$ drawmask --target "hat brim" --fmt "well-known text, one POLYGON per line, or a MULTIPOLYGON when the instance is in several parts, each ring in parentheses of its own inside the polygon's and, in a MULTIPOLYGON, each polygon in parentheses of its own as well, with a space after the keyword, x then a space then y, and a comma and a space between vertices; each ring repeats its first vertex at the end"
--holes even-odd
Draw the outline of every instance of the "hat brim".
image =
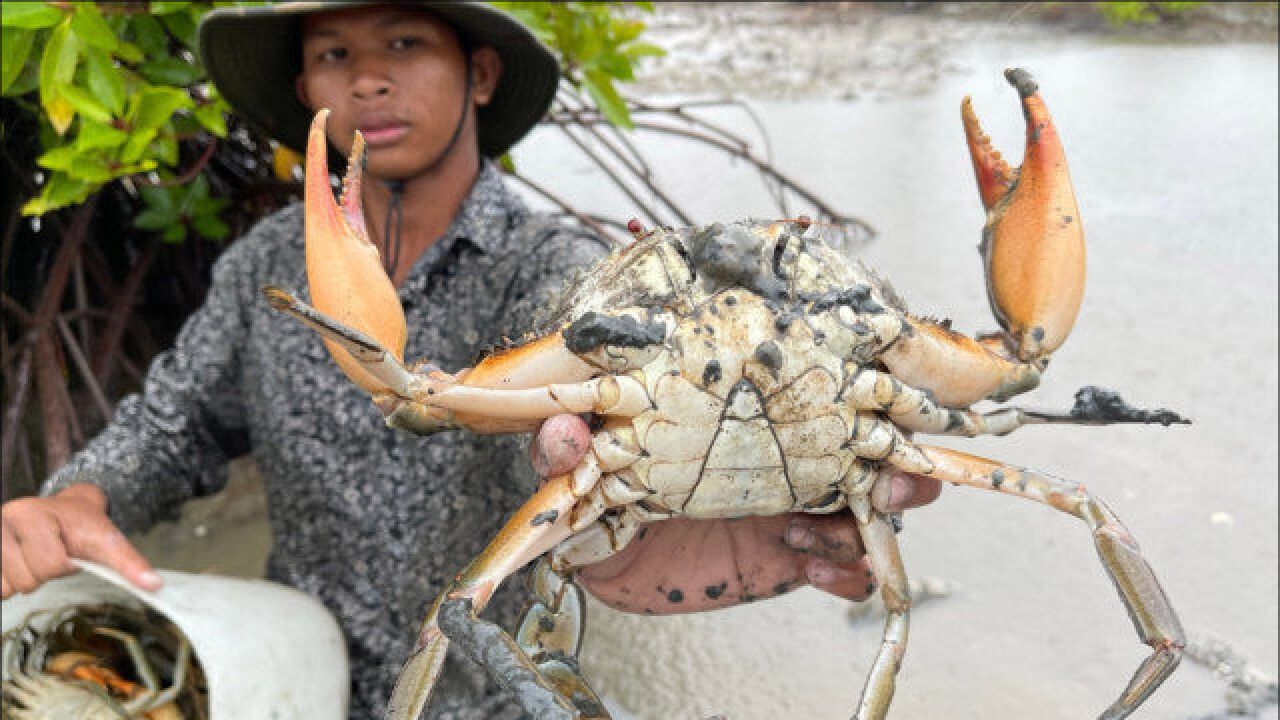
MULTIPOLYGON (((361 2, 291 2, 273 6, 227 7, 208 12, 199 28, 199 51, 211 80, 239 116, 295 151, 303 151, 312 114, 296 97, 295 82, 301 70, 301 20, 302 16, 369 3, 361 2)), ((477 111, 478 148, 485 157, 496 157, 504 153, 544 117, 555 94, 560 72, 555 56, 512 16, 482 3, 421 3, 422 8, 440 17, 464 36, 472 47, 492 46, 502 59, 502 73, 490 102, 477 111)))

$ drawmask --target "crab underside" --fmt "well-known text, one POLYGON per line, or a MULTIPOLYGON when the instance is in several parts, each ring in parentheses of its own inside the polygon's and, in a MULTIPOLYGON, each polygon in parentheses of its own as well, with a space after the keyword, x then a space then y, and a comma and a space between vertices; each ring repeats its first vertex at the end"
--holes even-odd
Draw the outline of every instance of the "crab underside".
POLYGON ((967 98, 961 109, 980 192, 988 213, 982 244, 990 302, 1003 331, 971 339, 938 322, 912 316, 885 282, 860 263, 851 263, 823 244, 820 225, 806 219, 718 224, 696 229, 638 231, 635 240, 568 284, 548 313, 545 332, 453 375, 428 365, 403 366, 404 320, 396 295, 366 234, 359 200, 361 138, 357 135, 342 200, 334 204, 325 165, 324 110, 315 117, 308 154, 306 198, 308 276, 314 309, 275 287, 265 289, 269 301, 317 330, 344 371, 369 393, 391 426, 422 433, 459 426, 479 432, 528 432, 554 413, 592 413, 598 420, 590 451, 574 472, 548 480, 435 601, 390 701, 387 718, 416 718, 428 701, 451 639, 461 645, 518 695, 534 717, 608 717, 576 667, 583 603, 572 571, 620 551, 644 523, 677 516, 715 517, 851 510, 888 612, 883 636, 853 717, 884 718, 906 646, 910 599, 894 529, 883 507, 890 473, 904 471, 1042 502, 1084 521, 1142 641, 1153 650, 1103 718, 1126 717, 1175 669, 1185 640, 1178 619, 1134 540, 1109 508, 1078 484, 914 440, 919 434, 1004 434, 1030 423, 1186 422, 1172 412, 1135 410, 1109 391, 1085 387, 1068 413, 1045 413, 1007 406, 984 414, 969 408, 981 400, 1002 401, 1036 386, 1051 354, 1066 339, 1080 306, 1084 282, 1084 236, 1060 141, 1034 82, 1024 70, 1005 75, 1019 92, 1028 129, 1023 166, 1009 169, 983 134, 967 98), (515 570, 541 557, 532 580, 533 600, 514 636, 476 617, 498 585, 515 570))

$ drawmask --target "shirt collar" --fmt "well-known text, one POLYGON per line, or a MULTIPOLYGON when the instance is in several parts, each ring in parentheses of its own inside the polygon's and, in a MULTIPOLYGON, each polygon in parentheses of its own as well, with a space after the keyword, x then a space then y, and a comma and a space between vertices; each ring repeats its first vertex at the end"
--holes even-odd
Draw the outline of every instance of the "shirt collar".
POLYGON ((527 218, 529 211, 521 199, 502 181, 501 172, 494 161, 486 158, 470 191, 445 233, 439 240, 448 245, 458 239, 465 239, 484 253, 500 252, 508 242, 513 228, 527 218))
POLYGON ((456 244, 465 241, 487 255, 502 252, 514 236, 512 230, 525 221, 530 213, 524 203, 502 180, 501 172, 493 161, 484 159, 473 186, 446 230, 421 256, 410 271, 407 281, 397 292, 402 301, 425 292, 428 279, 447 260, 456 244))

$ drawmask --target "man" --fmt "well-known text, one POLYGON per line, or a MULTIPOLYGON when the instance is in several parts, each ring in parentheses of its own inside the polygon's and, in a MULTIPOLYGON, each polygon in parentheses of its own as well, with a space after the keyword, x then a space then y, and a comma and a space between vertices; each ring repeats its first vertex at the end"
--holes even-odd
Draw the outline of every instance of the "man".
MULTIPOLYGON (((73 571, 68 558, 88 558, 115 568, 136 585, 154 591, 161 581, 124 536, 174 516, 184 501, 222 489, 227 458, 249 448, 262 471, 274 541, 267 576, 318 596, 338 617, 346 633, 353 677, 351 718, 379 717, 427 605, 453 574, 478 553, 537 483, 517 438, 446 432, 423 438, 388 430, 364 393, 342 375, 312 331, 267 307, 258 290, 266 284, 305 289, 301 208, 295 205, 266 218, 220 257, 206 304, 187 321, 173 349, 156 357, 142 394, 122 400, 110 425, 46 483, 44 497, 12 501, 3 508, 3 596, 31 591, 42 582, 73 571)), ((362 197, 371 236, 380 245, 409 323, 406 357, 427 357, 447 368, 461 368, 504 335, 516 336, 569 269, 604 255, 604 245, 582 231, 530 213, 502 181, 492 160, 525 134, 547 110, 558 78, 555 58, 513 19, 482 4, 391 5, 288 3, 276 7, 215 11, 201 27, 202 51, 214 82, 241 115, 294 148, 301 148, 312 112, 330 107, 329 140, 345 154, 358 128, 368 142, 368 169, 362 197)), ((848 518, 783 517, 659 523, 623 553, 581 573, 585 586, 604 602, 630 611, 627 586, 702 586, 740 576, 718 596, 647 604, 653 612, 684 612, 731 604, 808 583, 856 600, 870 592, 858 542, 848 518)), ((431 711, 435 717, 517 717, 521 712, 456 652, 443 673, 431 711)), ((588 428, 577 416, 549 419, 533 444, 533 465, 542 476, 563 473, 579 461, 588 428)), ((937 496, 937 483, 900 478, 898 508, 923 504, 937 496)), ((488 616, 510 628, 521 600, 519 588, 495 596, 488 616)))

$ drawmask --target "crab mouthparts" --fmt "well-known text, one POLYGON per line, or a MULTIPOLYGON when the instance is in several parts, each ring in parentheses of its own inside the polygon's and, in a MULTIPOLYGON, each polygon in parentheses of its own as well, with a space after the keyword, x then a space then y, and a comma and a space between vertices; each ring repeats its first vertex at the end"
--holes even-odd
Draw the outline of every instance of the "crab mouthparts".
MULTIPOLYGON (((328 149, 325 127, 329 109, 321 109, 311 124, 306 152, 305 203, 306 265, 311 302, 316 309, 343 324, 365 333, 402 361, 407 332, 403 311, 394 287, 385 270, 377 248, 370 240, 364 220, 361 197, 363 167, 365 160, 365 142, 359 131, 355 134, 340 199, 335 202, 329 179, 327 160, 328 149)), ((376 380, 340 347, 326 340, 330 353, 350 378, 369 392, 385 391, 385 386, 376 380)))

